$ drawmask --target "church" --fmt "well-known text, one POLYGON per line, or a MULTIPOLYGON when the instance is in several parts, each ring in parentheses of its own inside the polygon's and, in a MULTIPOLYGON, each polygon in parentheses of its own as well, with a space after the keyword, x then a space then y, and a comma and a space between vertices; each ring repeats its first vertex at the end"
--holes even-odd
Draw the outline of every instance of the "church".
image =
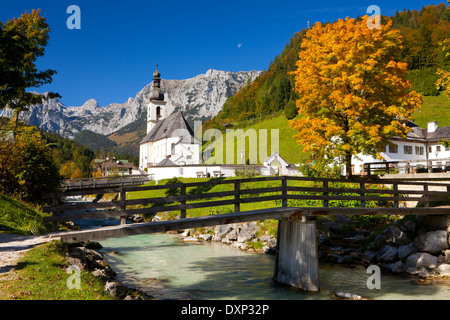
POLYGON ((195 137, 193 131, 180 110, 168 116, 164 99, 164 94, 161 88, 161 76, 157 66, 156 70, 153 75, 152 88, 148 97, 149 101, 147 105, 147 134, 140 143, 140 154, 139 167, 142 171, 149 167, 158 166, 174 166, 195 165, 201 163, 201 144, 195 137))

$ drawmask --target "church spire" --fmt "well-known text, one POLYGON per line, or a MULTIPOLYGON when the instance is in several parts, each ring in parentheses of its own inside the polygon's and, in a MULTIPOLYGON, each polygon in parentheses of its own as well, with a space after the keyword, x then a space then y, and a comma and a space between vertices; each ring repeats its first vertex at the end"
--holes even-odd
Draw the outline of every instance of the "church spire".
POLYGON ((164 95, 161 90, 161 81, 160 77, 161 75, 159 71, 158 70, 158 64, 156 64, 156 70, 153 74, 153 85, 150 94, 150 101, 155 100, 164 101, 164 95))

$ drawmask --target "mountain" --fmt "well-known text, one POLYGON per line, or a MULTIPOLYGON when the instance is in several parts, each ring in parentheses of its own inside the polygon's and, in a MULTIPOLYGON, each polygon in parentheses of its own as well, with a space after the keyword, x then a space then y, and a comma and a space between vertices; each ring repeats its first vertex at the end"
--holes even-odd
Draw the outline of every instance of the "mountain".
MULTIPOLYGON (((20 113, 21 119, 31 124, 50 132, 55 132, 65 137, 73 139, 79 133, 83 131, 89 131, 100 134, 109 135, 139 120, 139 123, 145 120, 147 98, 151 88, 151 82, 132 98, 131 97, 124 103, 114 103, 102 108, 95 99, 90 99, 81 106, 66 106, 58 99, 51 99, 40 104, 30 106, 29 111, 20 113)), ((162 80, 161 86, 165 94, 165 98, 168 115, 181 109, 188 120, 204 120, 216 115, 221 109, 226 100, 239 90, 259 76, 260 71, 241 71, 236 73, 211 69, 205 73, 189 79, 181 80, 162 80)), ((0 116, 11 117, 13 111, 6 108, 0 116)))

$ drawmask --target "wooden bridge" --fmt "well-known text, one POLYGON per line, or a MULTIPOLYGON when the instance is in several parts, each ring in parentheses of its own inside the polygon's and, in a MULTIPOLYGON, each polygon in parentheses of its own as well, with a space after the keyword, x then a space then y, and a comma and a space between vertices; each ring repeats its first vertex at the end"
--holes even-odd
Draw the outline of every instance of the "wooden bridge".
POLYGON ((202 182, 137 187, 133 186, 68 191, 47 195, 53 201, 51 206, 44 208, 44 212, 51 212, 52 216, 44 219, 48 222, 52 222, 54 231, 51 236, 69 242, 101 239, 217 225, 271 219, 278 219, 277 258, 274 277, 276 281, 310 291, 319 291, 318 259, 315 222, 317 216, 324 215, 449 215, 450 208, 430 206, 449 199, 450 185, 443 183, 393 181, 389 180, 361 180, 325 179, 282 176, 245 179, 235 179, 215 178, 202 182), (110 217, 120 218, 121 225, 75 231, 57 232, 57 222, 110 217), (135 214, 153 214, 180 210, 179 218, 165 221, 126 224, 126 217, 135 214), (110 201, 96 201, 88 203, 61 203, 61 199, 74 196, 99 195, 115 194, 117 199, 110 201), (202 214, 198 216, 197 208, 227 207, 230 212, 216 215, 202 214), (127 199, 127 196, 139 191, 146 191, 159 195, 138 199, 127 199), (221 192, 208 192, 212 186, 223 185, 221 192), (161 190, 170 190, 170 196, 161 196, 161 190), (193 215, 187 215, 188 211, 193 210, 193 215))
POLYGON ((110 176, 94 178, 67 179, 61 180, 60 183, 60 190, 69 190, 88 189, 106 187, 122 186, 131 185, 141 185, 147 183, 151 180, 153 180, 153 175, 145 174, 140 175, 134 175, 114 176, 110 176))

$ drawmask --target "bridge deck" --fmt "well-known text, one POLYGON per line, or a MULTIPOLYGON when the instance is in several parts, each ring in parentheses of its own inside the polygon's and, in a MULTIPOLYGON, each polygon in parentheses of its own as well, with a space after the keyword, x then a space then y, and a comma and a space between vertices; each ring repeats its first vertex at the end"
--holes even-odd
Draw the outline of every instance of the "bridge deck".
POLYGON ((450 215, 450 207, 422 208, 333 208, 325 207, 321 208, 303 207, 294 207, 290 208, 278 207, 275 208, 256 210, 244 212, 231 213, 181 219, 154 222, 126 224, 116 226, 95 228, 77 231, 57 232, 49 234, 50 237, 57 238, 67 242, 74 242, 90 240, 98 240, 109 238, 121 237, 142 234, 163 232, 193 228, 254 221, 269 219, 281 219, 293 217, 329 215, 450 215))

